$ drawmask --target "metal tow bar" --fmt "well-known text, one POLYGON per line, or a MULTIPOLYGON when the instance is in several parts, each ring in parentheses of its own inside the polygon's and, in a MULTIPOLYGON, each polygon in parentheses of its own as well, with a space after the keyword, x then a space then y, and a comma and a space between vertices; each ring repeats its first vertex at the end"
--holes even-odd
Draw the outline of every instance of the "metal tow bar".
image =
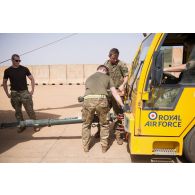
MULTIPOLYGON (((56 125, 73 124, 79 123, 83 123, 83 121, 81 117, 69 117, 71 118, 57 119, 49 119, 31 120, 26 120, 18 122, 6 123, 0 123, 0 129, 8 128, 13 127, 23 128, 28 127, 43 127, 47 126, 50 127, 56 125)), ((92 123, 92 127, 98 126, 99 122, 99 119, 96 113, 94 116, 94 118, 92 123)), ((117 117, 116 116, 110 113, 108 116, 108 121, 115 121, 113 120, 117 117)))

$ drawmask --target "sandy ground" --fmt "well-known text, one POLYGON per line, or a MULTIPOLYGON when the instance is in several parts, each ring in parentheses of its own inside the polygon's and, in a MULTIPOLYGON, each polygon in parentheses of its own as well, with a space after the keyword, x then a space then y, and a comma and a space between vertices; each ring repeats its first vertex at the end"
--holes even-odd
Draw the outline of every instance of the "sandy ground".
MULTIPOLYGON (((127 150, 127 145, 126 143, 119 147, 114 141, 106 154, 102 154, 100 142, 96 139, 92 139, 92 147, 89 153, 84 153, 82 148, 81 139, 81 124, 72 124, 68 125, 45 127, 41 128, 40 132, 34 132, 31 127, 19 134, 17 132, 17 128, 4 129, 0 131, 0 162, 131 162, 130 156, 127 150)), ((77 101, 77 97, 84 94, 84 85, 51 85, 49 86, 36 86, 35 92, 33 96, 34 108, 38 119, 57 118, 61 118, 77 116, 81 116, 81 105, 77 101)), ((1 86, 0 91, 0 122, 11 122, 15 121, 14 111, 9 100, 6 96, 1 86)), ((92 135, 96 132, 97 128, 92 128, 92 135)), ((26 119, 28 118, 25 112, 23 112, 26 119)))
MULTIPOLYGON (((85 162, 106 163, 120 163, 141 162, 150 162, 151 157, 143 156, 137 158, 133 160, 130 155, 127 143, 119 146, 114 139, 113 134, 110 137, 110 148, 104 155, 101 151, 100 141, 92 136, 92 146, 89 153, 84 153, 82 148, 81 139, 81 124, 72 124, 70 125, 55 126, 49 127, 44 127, 38 132, 34 132, 32 128, 28 128, 23 133, 17 134, 17 128, 0 129, 0 162, 68 162, 72 163, 74 162, 81 163, 85 162)), ((81 104, 77 102, 77 97, 84 94, 84 85, 48 85, 42 86, 36 86, 34 96, 33 94, 34 107, 38 119, 57 118, 63 118, 68 117, 81 116, 81 104)), ((2 87, 0 87, 0 123, 5 122, 15 122, 14 110, 11 106, 10 101, 5 94, 2 87)), ((93 136, 98 128, 92 128, 92 134, 93 136)), ((25 112, 23 112, 26 119, 28 118, 25 112)))

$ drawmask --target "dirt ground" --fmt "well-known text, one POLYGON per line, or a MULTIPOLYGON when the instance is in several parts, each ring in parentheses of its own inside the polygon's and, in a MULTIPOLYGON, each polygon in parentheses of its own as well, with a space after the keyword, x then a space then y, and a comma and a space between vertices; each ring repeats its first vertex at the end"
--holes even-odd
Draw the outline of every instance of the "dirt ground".
MULTIPOLYGON (((128 163, 132 162, 127 143, 120 146, 117 144, 112 133, 110 137, 110 148, 104 155, 101 151, 101 146, 99 140, 93 137, 97 129, 98 128, 92 128, 92 146, 88 154, 83 152, 81 140, 81 124, 72 124, 70 125, 65 125, 48 127, 44 127, 38 132, 34 132, 32 128, 27 129, 21 133, 17 133, 17 128, 0 129, 0 162, 26 162, 24 163, 33 162, 67 162, 74 163, 72 162, 82 163, 86 162, 90 163, 94 162, 97 163, 128 163)), ((77 97, 84 94, 84 85, 40 85, 35 87, 35 92, 33 96, 34 106, 35 112, 36 110, 37 119, 60 118, 81 116, 81 104, 77 102, 77 97)), ((5 94, 2 87, 0 87, 0 123, 9 122, 15 122, 14 110, 11 106, 10 101, 5 94)), ((134 162, 150 162, 151 157, 143 156, 137 158, 134 162)), ((23 111, 25 118, 28 119, 27 114, 23 111)))

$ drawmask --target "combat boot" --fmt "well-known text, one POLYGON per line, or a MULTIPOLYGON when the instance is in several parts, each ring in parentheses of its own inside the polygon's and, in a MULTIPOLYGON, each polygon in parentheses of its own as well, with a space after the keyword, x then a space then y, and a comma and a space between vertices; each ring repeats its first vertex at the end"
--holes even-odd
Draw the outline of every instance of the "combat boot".
POLYGON ((123 139, 121 139, 120 134, 117 133, 116 136, 116 140, 118 145, 122 145, 123 143, 123 139))
POLYGON ((18 133, 22 133, 26 128, 27 127, 19 127, 17 131, 18 133))
POLYGON ((98 130, 95 134, 94 136, 96 139, 100 138, 100 130, 98 130))
POLYGON ((122 145, 123 143, 123 139, 119 138, 116 138, 117 142, 118 145, 122 145))
POLYGON ((35 127, 32 129, 36 132, 40 131, 40 127, 35 127))
POLYGON ((102 153, 106 153, 108 149, 108 146, 102 146, 102 153))
POLYGON ((86 146, 84 148, 83 146, 84 152, 89 152, 89 148, 90 147, 86 146))

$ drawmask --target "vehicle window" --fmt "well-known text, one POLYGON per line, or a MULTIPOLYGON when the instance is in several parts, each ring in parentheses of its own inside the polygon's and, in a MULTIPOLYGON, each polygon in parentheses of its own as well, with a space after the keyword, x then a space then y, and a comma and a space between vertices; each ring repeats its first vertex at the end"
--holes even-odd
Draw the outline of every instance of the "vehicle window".
POLYGON ((173 109, 177 102, 184 88, 195 84, 195 40, 195 33, 192 37, 192 34, 168 34, 163 43, 158 50, 163 52, 164 59, 163 62, 163 77, 160 86, 156 87, 151 86, 151 77, 149 73, 149 75, 147 84, 146 88, 150 93, 149 100, 144 102, 144 109, 168 109, 173 109))
POLYGON ((150 107, 157 109, 172 109, 174 106, 177 100, 178 95, 180 92, 180 88, 178 87, 166 87, 160 86, 162 87, 157 87, 153 89, 153 90, 150 94, 149 100, 145 102, 145 107, 152 108, 150 107))
POLYGON ((130 84, 131 88, 135 89, 139 81, 139 78, 142 67, 148 51, 152 41, 154 37, 154 34, 152 34, 148 36, 147 39, 144 40, 141 46, 140 50, 137 55, 137 56, 134 61, 133 63, 131 75, 130 84))
MULTIPOLYGON (((159 49, 164 52, 164 64, 163 66, 165 71, 166 68, 177 67, 181 65, 182 65, 183 61, 183 46, 163 46, 159 49)), ((178 83, 179 81, 179 79, 178 79, 182 71, 183 70, 177 71, 170 71, 168 72, 164 71, 164 77, 165 75, 164 81, 165 83, 165 79, 170 75, 171 78, 175 80, 174 81, 170 81, 170 83, 167 80, 167 84, 173 84, 178 83)))
POLYGON ((195 84, 195 44, 192 45, 191 53, 189 54, 189 58, 186 64, 186 67, 184 71, 182 72, 180 84, 195 84))

